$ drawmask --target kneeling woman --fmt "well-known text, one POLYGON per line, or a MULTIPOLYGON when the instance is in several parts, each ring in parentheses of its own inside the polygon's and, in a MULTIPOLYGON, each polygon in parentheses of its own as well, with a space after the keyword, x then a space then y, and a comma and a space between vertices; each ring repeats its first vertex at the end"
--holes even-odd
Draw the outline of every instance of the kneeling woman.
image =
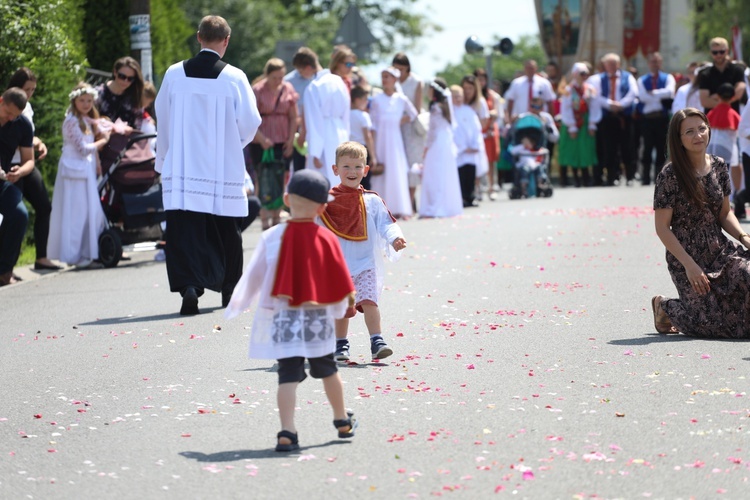
POLYGON ((750 294, 750 251, 729 240, 723 230, 747 248, 750 244, 750 237, 743 230, 730 207, 728 197, 731 191, 728 167, 722 158, 705 154, 710 138, 710 129, 706 115, 694 108, 686 108, 676 113, 671 120, 668 135, 668 145, 671 161, 658 176, 654 196, 655 224, 657 234, 666 248, 666 257, 669 272, 678 291, 679 299, 668 299, 659 295, 652 298, 655 327, 659 333, 682 333, 702 337, 750 338, 750 303, 747 299, 750 294))

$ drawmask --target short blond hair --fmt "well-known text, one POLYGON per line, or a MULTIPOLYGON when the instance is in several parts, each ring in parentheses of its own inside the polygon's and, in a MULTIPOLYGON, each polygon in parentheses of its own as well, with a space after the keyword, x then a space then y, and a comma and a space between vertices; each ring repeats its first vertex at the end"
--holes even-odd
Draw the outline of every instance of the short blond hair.
POLYGON ((366 162, 367 156, 367 149, 361 144, 354 141, 347 141, 338 146, 335 156, 336 160, 336 164, 338 164, 339 159, 343 157, 347 157, 355 159, 360 159, 366 162))
POLYGON ((455 85, 451 85, 449 88, 452 94, 458 94, 462 96, 463 96, 464 92, 462 87, 454 84, 455 85))
POLYGON ((729 47, 727 39, 726 39, 722 37, 716 37, 710 40, 709 46, 721 46, 725 48, 729 47))

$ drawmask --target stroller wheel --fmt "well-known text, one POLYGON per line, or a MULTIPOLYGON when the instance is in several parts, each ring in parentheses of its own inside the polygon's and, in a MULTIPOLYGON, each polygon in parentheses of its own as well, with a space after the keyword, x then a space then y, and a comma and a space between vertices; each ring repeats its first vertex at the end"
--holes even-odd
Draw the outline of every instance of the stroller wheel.
POLYGON ((509 192, 508 195, 511 200, 519 199, 521 194, 520 190, 517 186, 513 186, 509 192))
POLYGON ((98 240, 99 246, 99 259, 106 268, 116 267, 122 256, 122 243, 119 234, 114 229, 110 228, 103 231, 98 240))

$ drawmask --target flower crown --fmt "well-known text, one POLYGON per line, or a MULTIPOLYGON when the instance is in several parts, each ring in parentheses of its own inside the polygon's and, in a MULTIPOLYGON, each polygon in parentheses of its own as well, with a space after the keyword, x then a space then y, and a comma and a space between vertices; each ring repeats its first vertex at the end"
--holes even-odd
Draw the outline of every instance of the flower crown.
POLYGON ((446 97, 451 97, 450 89, 446 88, 444 89, 433 80, 434 81, 430 81, 430 85, 433 89, 435 91, 441 94, 446 97))
POLYGON ((95 100, 98 95, 97 90, 92 87, 87 86, 74 90, 69 93, 69 100, 73 100, 76 99, 82 95, 87 94, 91 94, 95 100))

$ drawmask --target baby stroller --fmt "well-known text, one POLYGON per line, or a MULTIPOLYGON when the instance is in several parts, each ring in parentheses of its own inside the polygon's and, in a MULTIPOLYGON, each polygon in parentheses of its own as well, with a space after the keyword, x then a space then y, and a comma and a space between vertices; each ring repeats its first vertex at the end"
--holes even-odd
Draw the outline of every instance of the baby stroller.
POLYGON ((512 158, 511 164, 515 165, 513 186, 509 192, 509 199, 518 199, 525 195, 529 197, 551 197, 553 193, 553 188, 548 176, 550 157, 547 148, 547 133, 544 122, 536 115, 532 113, 527 113, 521 115, 513 124, 509 132, 509 144, 504 154, 512 158), (527 151, 520 146, 524 138, 530 139, 536 146, 535 151, 527 151), (524 193, 523 184, 527 185, 524 193))
POLYGON ((115 267, 122 258, 123 245, 147 241, 162 239, 161 222, 165 220, 159 175, 155 170, 155 159, 148 140, 155 138, 156 134, 145 134, 135 131, 128 135, 113 133, 107 145, 100 153, 102 176, 98 186, 99 193, 108 226, 99 237, 99 259, 105 267, 115 267))

